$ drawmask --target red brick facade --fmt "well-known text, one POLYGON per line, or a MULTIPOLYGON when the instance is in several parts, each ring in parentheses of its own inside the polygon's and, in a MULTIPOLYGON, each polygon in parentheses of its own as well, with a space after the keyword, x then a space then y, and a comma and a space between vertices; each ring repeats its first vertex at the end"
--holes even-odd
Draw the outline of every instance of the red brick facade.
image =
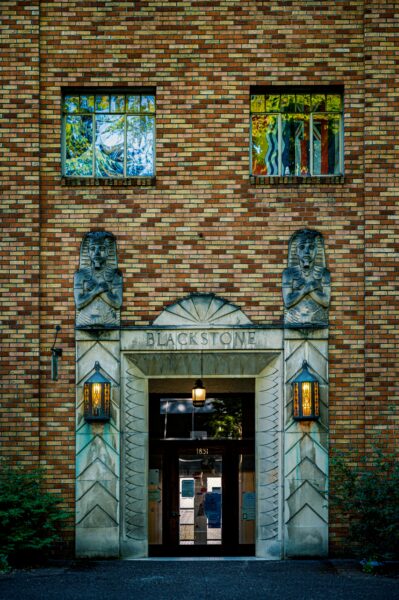
MULTIPOLYGON (((399 154, 397 132, 399 109, 395 88, 398 77, 398 24, 394 1, 280 2, 218 0, 168 1, 3 1, 1 7, 2 96, 0 100, 3 249, 1 260, 2 292, 2 453, 11 460, 45 467, 50 489, 59 490, 72 508, 74 492, 74 426, 75 380, 73 275, 77 268, 81 238, 90 229, 104 228, 116 235, 120 265, 124 278, 123 325, 147 325, 166 305, 191 292, 212 292, 240 306, 255 323, 280 323, 282 313, 281 274, 286 265, 288 240, 293 231, 305 227, 322 231, 332 282, 332 302, 330 310, 330 447, 353 450, 354 459, 378 442, 397 450, 398 408, 398 298, 397 289, 398 211, 396 206, 399 154), (343 180, 251 180, 249 170, 249 134, 250 86, 260 85, 322 85, 344 85, 345 173, 343 180), (133 182, 80 181, 72 184, 61 177, 61 89, 71 87, 156 87, 156 179, 139 186, 133 182), (58 341, 63 350, 58 383, 50 379, 50 352, 57 323, 63 327, 58 341)), ((341 523, 332 513, 330 538, 333 551, 339 549, 341 523)))

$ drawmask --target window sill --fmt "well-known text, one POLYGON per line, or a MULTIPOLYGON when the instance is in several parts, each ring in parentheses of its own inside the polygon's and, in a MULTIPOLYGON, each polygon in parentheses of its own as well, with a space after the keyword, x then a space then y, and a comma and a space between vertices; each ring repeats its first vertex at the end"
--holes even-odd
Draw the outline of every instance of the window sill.
POLYGON ((72 187, 78 186, 81 187, 98 187, 102 186, 111 187, 150 187, 155 186, 156 180, 156 176, 152 177, 124 178, 83 178, 62 177, 61 182, 63 186, 72 187))
POLYGON ((306 177, 294 176, 250 176, 250 183, 256 186, 290 185, 328 185, 343 184, 345 181, 343 174, 338 176, 310 176, 306 177))

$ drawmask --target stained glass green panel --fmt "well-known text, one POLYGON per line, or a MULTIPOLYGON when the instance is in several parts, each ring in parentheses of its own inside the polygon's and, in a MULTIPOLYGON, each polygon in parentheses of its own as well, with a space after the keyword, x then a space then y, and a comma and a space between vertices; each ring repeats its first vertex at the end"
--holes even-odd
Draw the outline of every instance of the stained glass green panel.
POLYGON ((124 174, 124 129, 125 117, 118 115, 97 115, 96 120, 95 156, 96 166, 96 177, 122 177, 124 174))
POLYGON ((261 112, 265 112, 265 96, 263 95, 251 95, 251 112, 256 113, 261 112))
POLYGON ((296 97, 296 112, 299 113, 306 113, 306 114, 310 112, 310 104, 311 106, 310 98, 310 94, 297 94, 296 97))
POLYGON ((123 95, 111 95, 110 98, 110 112, 113 113, 124 113, 125 109, 125 96, 123 95))
POLYGON ((337 115, 318 114, 313 116, 313 175, 337 175, 341 174, 340 161, 340 124, 341 118, 337 115))
POLYGON ((64 120, 65 128, 65 151, 64 174, 66 176, 85 177, 92 176, 93 154, 92 146, 93 140, 92 116, 71 116, 67 115, 64 120))
POLYGON ((140 96, 138 95, 128 95, 127 98, 127 112, 134 113, 139 113, 140 111, 140 96))
POLYGON ((306 176, 310 174, 310 160, 309 137, 309 117, 306 115, 282 115, 282 174, 286 176, 288 175, 295 176, 306 176))
POLYGON ((265 98, 265 111, 268 112, 279 112, 280 110, 280 95, 266 95, 265 98))
POLYGON ((312 111, 315 112, 325 112, 326 108, 326 98, 325 94, 312 94, 311 101, 312 99, 312 111))
POLYGON ((96 112, 102 113, 106 113, 109 112, 109 96, 107 95, 98 95, 100 96, 96 96, 96 107, 95 105, 96 112))
POLYGON ((151 113, 155 112, 155 97, 152 95, 144 95, 142 96, 141 97, 141 111, 143 112, 147 112, 151 113))
POLYGON ((90 113, 94 112, 94 96, 87 95, 84 95, 80 96, 80 112, 86 112, 90 113))
POLYGON ((252 141, 251 145, 252 155, 252 174, 260 176, 271 176, 278 175, 278 117, 275 115, 252 115, 252 141))
POLYGON ((326 104, 326 111, 329 112, 341 112, 342 110, 342 99, 341 95, 335 95, 329 94, 327 95, 326 104))
POLYGON ((127 176, 153 176, 154 172, 154 144, 155 120, 153 116, 127 116, 127 176))
POLYGON ((79 111, 79 96, 74 96, 68 95, 64 97, 63 109, 65 113, 75 113, 79 111))
POLYGON ((281 102, 280 106, 281 112, 286 113, 291 113, 295 112, 295 95, 291 94, 286 94, 288 95, 282 95, 281 98, 281 102))

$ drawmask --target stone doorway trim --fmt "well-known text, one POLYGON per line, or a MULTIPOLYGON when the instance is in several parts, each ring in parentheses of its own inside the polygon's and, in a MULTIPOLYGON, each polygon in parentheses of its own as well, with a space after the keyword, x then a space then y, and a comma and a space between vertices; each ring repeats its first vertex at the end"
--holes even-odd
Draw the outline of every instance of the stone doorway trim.
POLYGON ((150 327, 79 329, 76 333, 76 551, 78 556, 107 556, 142 557, 147 555, 148 387, 150 378, 197 378, 203 363, 203 378, 255 378, 256 426, 256 473, 257 489, 256 557, 276 560, 285 556, 326 556, 328 545, 327 489, 328 477, 328 329, 291 330, 280 327, 254 325, 239 308, 212 294, 194 294, 166 308, 150 327), (321 382, 322 419, 305 427, 292 421, 290 384, 305 357, 321 382), (88 425, 83 418, 83 386, 98 359, 103 372, 112 382, 111 422, 105 424, 88 425))

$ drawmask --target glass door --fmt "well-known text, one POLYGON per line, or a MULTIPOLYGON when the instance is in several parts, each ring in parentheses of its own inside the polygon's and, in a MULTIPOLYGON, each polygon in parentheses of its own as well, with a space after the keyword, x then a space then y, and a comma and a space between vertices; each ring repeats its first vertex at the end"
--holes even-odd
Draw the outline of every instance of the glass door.
POLYGON ((255 478, 253 420, 254 408, 253 395, 234 397, 210 398, 203 409, 194 410, 189 399, 160 397, 150 398, 150 440, 149 503, 149 555, 194 556, 253 555, 255 550, 255 478))
POLYGON ((179 484, 178 514, 179 522, 179 545, 222 545, 222 512, 223 500, 222 487, 223 459, 221 454, 211 454, 207 453, 203 455, 193 454, 180 454, 178 458, 179 484))

